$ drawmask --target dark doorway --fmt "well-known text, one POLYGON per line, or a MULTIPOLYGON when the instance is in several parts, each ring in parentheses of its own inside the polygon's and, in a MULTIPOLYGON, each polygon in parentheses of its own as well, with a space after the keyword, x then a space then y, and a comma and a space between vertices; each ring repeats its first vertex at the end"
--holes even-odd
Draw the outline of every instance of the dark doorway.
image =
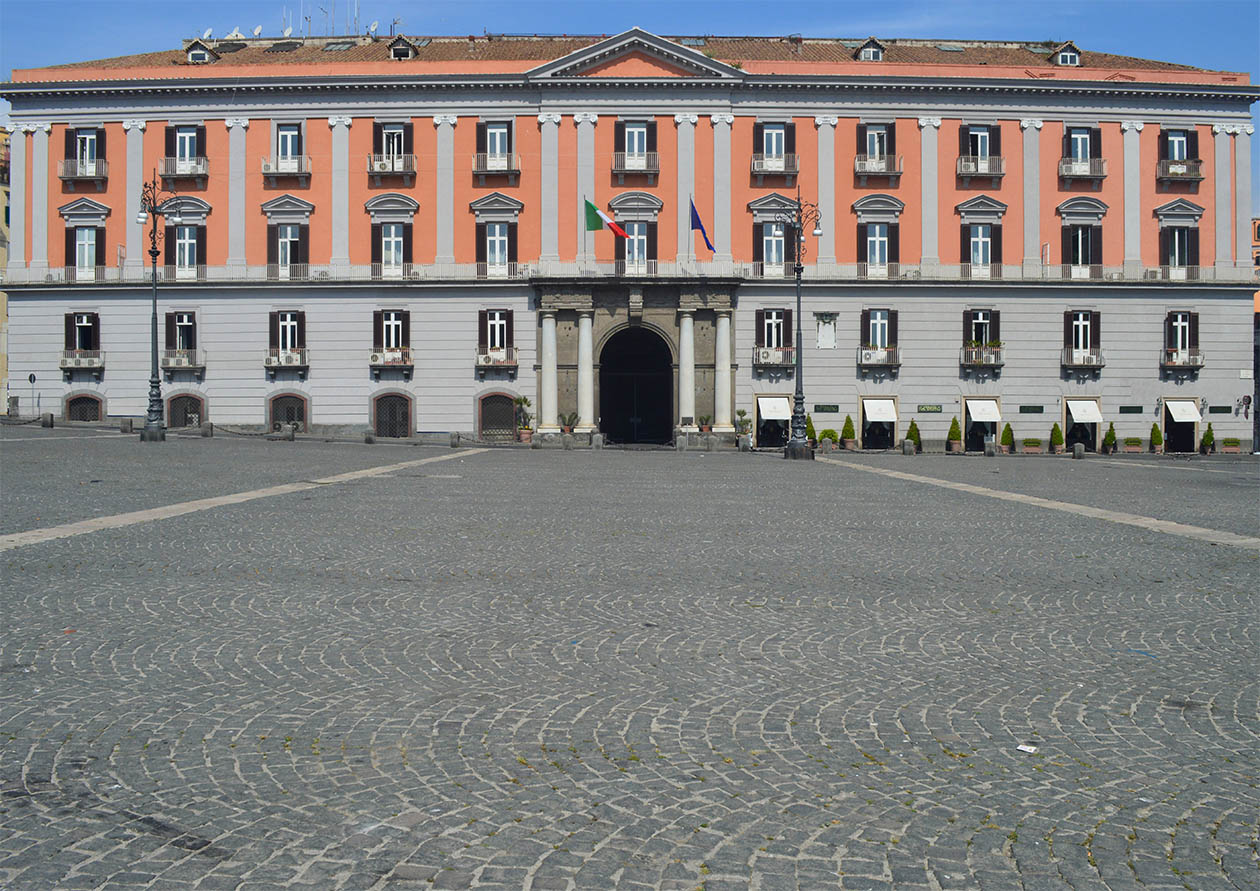
POLYGON ((778 419, 768 419, 758 416, 757 444, 758 448, 777 448, 786 446, 789 439, 790 427, 789 421, 778 419))
POLYGON ((968 413, 968 424, 964 439, 964 450, 969 451, 984 451, 985 436, 997 436, 997 422, 973 421, 968 413))
POLYGON ((493 394, 482 398, 480 402, 480 438, 485 441, 498 442, 511 442, 515 440, 517 427, 514 401, 509 395, 493 394))
POLYGON ((612 443, 666 443, 672 438, 673 416, 672 395, 673 385, 672 358, 668 346, 660 336, 643 327, 630 327, 616 334, 605 345, 600 356, 600 429, 612 443))
POLYGON ((1071 452, 1077 442, 1082 443, 1086 451, 1091 452, 1096 451, 1097 435, 1097 423, 1070 423, 1065 438, 1066 451, 1071 452))
POLYGON ((1192 453, 1196 450, 1195 433, 1196 425, 1194 421, 1176 421, 1173 417, 1171 412, 1166 406, 1164 412, 1165 419, 1164 428, 1165 452, 1172 453, 1192 453))
POLYGON ((203 413, 203 404, 200 398, 188 395, 173 397, 168 403, 168 427, 177 428, 196 427, 200 426, 203 413))
POLYGON ((410 400, 405 396, 393 394, 377 397, 375 401, 375 431, 377 436, 398 438, 409 437, 411 428, 410 417, 410 400))
POLYGON ((101 403, 99 399, 89 396, 79 396, 69 400, 66 409, 66 419, 72 421, 101 421, 101 403))
POLYGON ((288 424, 296 424, 301 432, 307 432, 306 419, 306 400, 302 397, 294 395, 286 395, 274 398, 271 402, 271 425, 273 430, 278 431, 288 424))

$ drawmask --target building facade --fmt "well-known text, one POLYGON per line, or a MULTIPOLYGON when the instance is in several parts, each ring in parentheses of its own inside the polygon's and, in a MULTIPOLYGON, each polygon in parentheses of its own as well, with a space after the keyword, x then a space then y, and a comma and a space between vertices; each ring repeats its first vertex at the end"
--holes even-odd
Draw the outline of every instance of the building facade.
POLYGON ((1172 450, 1192 450, 1209 420, 1217 437, 1251 438, 1239 397, 1252 391, 1251 104, 1259 95, 1243 75, 1084 51, 1074 44, 660 37, 636 29, 610 38, 225 38, 146 55, 17 72, 0 92, 12 102, 13 227, 8 265, 11 367, 24 379, 18 409, 84 419, 144 415, 149 363, 149 227, 139 216, 141 183, 156 176, 166 190, 158 261, 163 389, 169 426, 207 421, 260 428, 293 421, 308 429, 374 429, 383 436, 457 431, 490 440, 515 438, 515 398, 529 397, 537 430, 604 431, 614 442, 663 441, 705 422, 728 434, 746 417, 760 446, 782 441, 796 349, 803 349, 806 402, 818 430, 852 419, 863 447, 892 447, 915 419, 927 443, 942 443, 954 417, 972 448, 1009 422, 1017 439, 1048 439, 1053 424, 1094 449, 1106 428, 1147 441, 1155 424, 1172 450), (798 199, 820 209, 820 234, 791 228, 798 199), (797 318, 793 266, 803 262, 803 303, 797 318), (624 238, 588 212, 588 203, 626 233, 624 238), (693 204, 713 250, 692 223, 693 204))
MULTIPOLYGON (((0 131, 0 205, 3 209, 3 215, 0 219, 0 270, 7 269, 8 263, 10 201, 9 203, 10 135, 7 131, 0 131)), ((7 297, 0 284, 0 404, 0 412, 8 413, 9 393, 7 351, 8 324, 7 307, 7 297)))

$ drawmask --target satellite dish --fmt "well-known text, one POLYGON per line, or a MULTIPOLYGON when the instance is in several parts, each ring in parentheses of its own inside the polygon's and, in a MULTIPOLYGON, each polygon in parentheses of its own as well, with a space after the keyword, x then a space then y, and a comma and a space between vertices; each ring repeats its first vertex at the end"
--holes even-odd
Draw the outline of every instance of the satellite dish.
POLYGON ((262 31, 262 27, 263 26, 259 25, 254 28, 252 33, 255 38, 259 37, 262 31))
POLYGON ((289 26, 284 29, 283 34, 286 38, 290 36, 293 30, 291 26, 289 26))
POLYGON ((239 27, 234 26, 233 30, 226 36, 230 39, 238 39, 243 37, 244 35, 239 31, 239 27))
POLYGON ((374 36, 379 26, 379 21, 374 20, 369 26, 369 33, 374 36))
POLYGON ((212 35, 213 28, 207 28, 202 35, 203 39, 209 39, 212 35))

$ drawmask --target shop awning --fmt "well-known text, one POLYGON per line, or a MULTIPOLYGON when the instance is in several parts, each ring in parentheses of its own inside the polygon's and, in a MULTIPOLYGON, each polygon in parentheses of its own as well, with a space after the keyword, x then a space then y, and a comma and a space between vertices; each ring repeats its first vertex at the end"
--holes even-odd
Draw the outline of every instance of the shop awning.
POLYGON ((1074 423, 1099 423, 1103 421, 1097 402, 1093 400, 1076 400, 1068 399, 1067 404, 1068 410, 1074 423))
POLYGON ((966 409, 972 420, 978 422, 999 422, 1001 418, 996 399, 982 399, 976 398, 966 400, 966 409))
POLYGON ((863 400, 862 406, 866 420, 872 422, 897 422, 897 414, 895 401, 890 398, 868 398, 863 400))
POLYGON ((1179 422, 1201 422, 1202 417, 1195 401, 1187 400, 1166 400, 1165 404, 1174 421, 1179 422))
POLYGON ((757 397, 759 417, 763 420, 791 420, 791 406, 787 397, 775 396, 762 396, 757 397))

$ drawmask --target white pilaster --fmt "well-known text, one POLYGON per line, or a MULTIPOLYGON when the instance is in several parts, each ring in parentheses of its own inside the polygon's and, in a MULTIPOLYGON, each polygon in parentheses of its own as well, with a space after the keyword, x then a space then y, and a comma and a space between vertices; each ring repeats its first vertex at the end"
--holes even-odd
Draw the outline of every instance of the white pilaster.
POLYGON ((676 262, 684 263, 692 260, 695 254, 693 247, 694 241, 690 223, 690 202, 694 194, 695 136, 695 126, 698 121, 698 116, 694 114, 676 114, 674 118, 677 128, 677 175, 676 206, 677 222, 677 247, 676 262))
POLYGON ((1123 121, 1121 125, 1123 145, 1124 221, 1124 265, 1127 275, 1135 278, 1141 274, 1141 196, 1143 177, 1140 159, 1140 134, 1144 126, 1142 121, 1123 121))
POLYGON ((1229 213, 1232 187, 1232 177, 1229 126, 1217 124, 1213 128, 1214 139, 1215 203, 1214 207, 1215 221, 1215 264, 1219 267, 1233 266, 1232 246, 1233 242, 1232 221, 1229 213))
POLYGON ((351 126, 351 118, 347 116, 334 116, 327 119, 332 132, 331 195, 330 219, 331 223, 331 241, 330 264, 334 266, 349 266, 349 194, 350 184, 349 161, 349 130, 351 126))
POLYGON ((556 313, 552 311, 541 311, 542 334, 541 383, 539 398, 539 432, 559 432, 558 401, 557 346, 556 313))
POLYGON ((733 432, 731 392, 731 313, 726 310, 718 310, 716 317, 715 342, 715 374, 714 385, 715 403, 714 432, 733 432))
POLYGON ((835 116, 816 116, 814 120, 817 128, 818 158, 818 187, 817 202, 824 234, 818 241, 816 262, 818 266, 834 265, 837 223, 835 208, 835 130, 839 119, 835 116))
POLYGON ((1250 140, 1255 128, 1251 124, 1236 127, 1234 144, 1236 173, 1235 194, 1235 235, 1236 239, 1235 254, 1235 266, 1249 268, 1253 265, 1251 258, 1251 162, 1251 151, 1250 140))
POLYGON ((227 265, 231 267, 243 267, 247 264, 246 249, 246 133, 250 119, 240 118, 227 118, 224 123, 228 131, 229 142, 228 191, 228 242, 227 265))
POLYGON ((29 130, 29 125, 17 124, 9 124, 8 128, 10 135, 11 169, 9 250, 8 255, 8 269, 14 272, 25 269, 27 237, 25 212, 28 198, 26 190, 27 140, 26 134, 29 130))
POLYGON ((125 213, 125 255, 124 266, 128 268, 141 268, 144 264, 143 234, 144 224, 136 222, 140 209, 141 187, 143 180, 143 139, 147 121, 129 119, 121 122, 126 136, 125 193, 126 206, 125 213))
POLYGON ((1023 132, 1023 197, 1024 235, 1023 266, 1026 274, 1036 274, 1041 268, 1040 233, 1040 132, 1044 121, 1036 119, 1022 119, 1019 124, 1023 132))
POLYGON ((679 312, 679 409, 680 423, 685 431, 698 431, 695 418, 695 366, 694 343, 694 315, 692 310, 682 308, 679 312))
POLYGON ((32 151, 31 205, 32 210, 31 217, 30 250, 31 256, 30 268, 34 271, 46 270, 48 266, 49 229, 48 220, 49 144, 50 123, 34 124, 32 151))
POLYGON ((455 263, 454 248, 454 129, 457 119, 455 115, 436 115, 433 120, 437 131, 436 186, 435 205, 436 255, 435 264, 451 266, 455 263))
POLYGON ((939 267, 940 260, 939 245, 939 188, 938 139, 941 122, 940 117, 920 117, 917 122, 921 132, 921 160, 922 266, 925 274, 929 274, 939 267))
POLYGON ((558 209, 559 193, 558 131, 561 118, 559 114, 544 113, 538 115, 540 131, 540 264, 545 271, 559 261, 558 246, 558 209))
POLYGON ((730 223, 731 213, 731 128, 735 117, 731 114, 715 114, 710 117, 714 135, 714 178, 713 217, 707 224, 716 250, 712 259, 716 263, 729 265, 732 259, 730 223))
POLYGON ((593 336, 593 310, 580 310, 578 316, 578 423, 575 429, 578 432, 593 432, 595 428, 594 403, 593 336))
POLYGON ((577 253, 579 262, 595 262, 595 232, 587 231, 585 223, 585 200, 595 203, 594 142, 594 130, 598 115, 591 113, 578 113, 573 116, 577 130, 577 184, 578 188, 577 201, 577 227, 578 249, 577 253))

